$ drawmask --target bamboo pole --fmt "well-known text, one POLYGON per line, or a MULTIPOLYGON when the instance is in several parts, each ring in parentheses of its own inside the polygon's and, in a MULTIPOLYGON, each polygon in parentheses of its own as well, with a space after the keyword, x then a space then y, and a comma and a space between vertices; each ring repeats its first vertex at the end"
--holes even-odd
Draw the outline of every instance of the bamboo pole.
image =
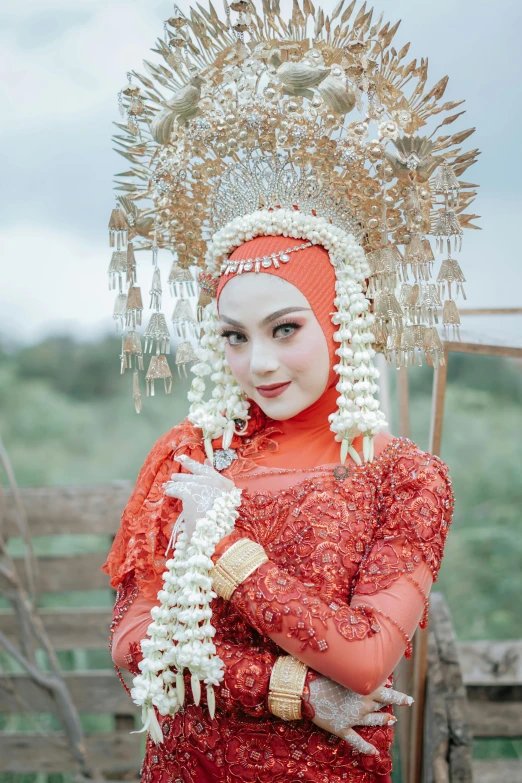
POLYGON ((399 408, 399 434, 403 437, 410 438, 409 397, 408 378, 407 369, 406 367, 400 367, 397 372, 397 384, 399 408))

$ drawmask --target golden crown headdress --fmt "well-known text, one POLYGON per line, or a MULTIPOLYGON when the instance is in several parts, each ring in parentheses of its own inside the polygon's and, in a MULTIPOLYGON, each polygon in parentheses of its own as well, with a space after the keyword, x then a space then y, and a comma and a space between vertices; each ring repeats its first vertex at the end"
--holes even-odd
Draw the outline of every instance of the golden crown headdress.
POLYGON ((134 395, 137 412, 141 407, 138 373, 144 369, 141 342, 136 326, 142 324, 143 296, 137 282, 135 251, 151 250, 153 267, 145 350, 156 350, 147 369, 147 393, 154 393, 154 380, 163 378, 168 392, 172 382, 168 360, 170 332, 162 307, 162 282, 157 260, 159 248, 171 249, 174 258, 167 282, 177 300, 171 322, 180 341, 175 358, 179 369, 197 358, 192 339, 199 336, 203 308, 213 300, 219 268, 209 248, 215 235, 238 219, 261 210, 292 209, 321 219, 355 237, 365 250, 367 263, 365 296, 373 301, 373 346, 399 367, 424 358, 432 365, 444 359, 437 324, 458 331, 459 315, 455 300, 466 280, 453 253, 460 248, 463 228, 475 227, 468 209, 476 194, 476 186, 461 179, 479 152, 461 148, 474 129, 451 133, 448 129, 462 114, 460 101, 442 101, 449 78, 444 77, 427 90, 428 60, 407 60, 409 43, 397 50, 392 43, 400 24, 390 25, 363 4, 340 2, 330 15, 309 0, 293 0, 291 18, 283 19, 278 0, 263 0, 261 9, 249 0, 225 3, 221 19, 212 4, 192 6, 188 17, 176 6, 153 50, 158 61, 143 61, 146 73, 128 72, 128 83, 118 94, 123 121, 114 137, 118 152, 131 164, 116 177, 117 203, 109 223, 113 253, 109 268, 110 286, 120 282, 113 315, 123 329, 121 371, 134 364, 134 395), (192 267, 199 267, 200 302, 196 318, 188 298, 196 292, 192 267), (432 276, 434 250, 443 256, 436 277, 432 276))

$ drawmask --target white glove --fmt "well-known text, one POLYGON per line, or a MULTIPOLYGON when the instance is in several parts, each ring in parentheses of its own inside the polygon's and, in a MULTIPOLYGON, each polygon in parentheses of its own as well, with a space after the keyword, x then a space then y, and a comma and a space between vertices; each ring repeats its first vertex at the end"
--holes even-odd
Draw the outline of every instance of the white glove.
POLYGON ((374 745, 365 741, 352 727, 357 726, 378 726, 393 725, 397 719, 388 713, 377 713, 383 706, 392 704, 401 705, 410 705, 414 702, 409 696, 387 687, 381 686, 369 695, 360 695, 323 676, 319 676, 309 684, 310 703, 316 713, 312 722, 321 728, 347 741, 354 749, 363 753, 373 755, 378 752, 374 745))
POLYGON ((166 555, 174 542, 179 531, 183 528, 190 540, 196 525, 196 521, 205 515, 212 507, 216 499, 233 488, 234 483, 214 469, 210 461, 207 458, 203 464, 184 455, 175 458, 185 469, 191 471, 192 476, 185 473, 173 474, 170 481, 164 484, 165 494, 182 500, 183 509, 174 526, 166 555))

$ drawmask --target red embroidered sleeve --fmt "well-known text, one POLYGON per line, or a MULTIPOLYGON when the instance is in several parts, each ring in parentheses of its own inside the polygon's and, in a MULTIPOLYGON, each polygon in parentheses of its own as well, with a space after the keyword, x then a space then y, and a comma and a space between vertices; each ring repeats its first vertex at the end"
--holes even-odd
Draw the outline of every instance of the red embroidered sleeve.
MULTIPOLYGON (((412 444, 383 478, 378 525, 372 546, 361 564, 353 584, 350 603, 343 605, 322 601, 312 586, 291 575, 272 561, 265 563, 238 587, 231 598, 231 604, 251 626, 312 668, 358 693, 368 694, 385 682, 405 652, 408 658, 411 653, 411 637, 420 620, 425 624, 427 597, 439 567, 445 540, 452 513, 453 499, 446 466, 438 458, 425 454, 412 444)), ((219 557, 241 534, 236 530, 220 543, 214 558, 219 557)))
MULTIPOLYGON (((267 704, 270 675, 277 655, 253 640, 253 633, 242 623, 238 623, 235 628, 234 642, 222 639, 219 630, 214 640, 217 654, 224 663, 224 678, 219 688, 215 689, 217 709, 230 716, 241 711, 255 717, 266 717, 270 714, 267 704)), ((122 614, 118 609, 116 614, 119 618, 114 631, 112 651, 113 662, 118 669, 127 669, 134 674, 140 673, 139 664, 143 657, 140 640, 147 636, 147 630, 152 621, 150 610, 159 603, 149 599, 142 593, 137 593, 122 614)), ((313 710, 308 703, 308 678, 303 697, 303 715, 313 716, 313 710)), ((186 694, 190 694, 190 677, 186 676, 186 694)), ((135 592, 129 582, 127 586, 127 595, 131 595, 135 592)), ((214 618, 214 625, 219 628, 219 618, 214 618)))
POLYGON ((173 526, 181 510, 181 501, 165 495, 163 485, 175 473, 182 471, 180 464, 173 457, 185 453, 203 463, 205 456, 203 445, 192 424, 185 420, 158 439, 145 461, 139 475, 134 489, 121 517, 121 524, 102 570, 111 577, 111 585, 117 590, 127 575, 132 572, 139 589, 153 600, 162 586, 162 575, 165 569, 166 560, 165 553, 173 526))
MULTIPOLYGON (((162 586, 162 576, 166 566, 165 553, 173 526, 181 509, 181 501, 165 495, 163 485, 176 472, 183 470, 173 456, 184 453, 201 462, 205 459, 202 441, 192 425, 185 421, 160 437, 148 455, 138 477, 135 488, 123 513, 120 527, 102 570, 111 577, 111 585, 118 591, 114 607, 109 646, 115 667, 122 684, 130 695, 130 691, 123 679, 121 669, 126 669, 135 674, 139 673, 139 664, 143 657, 140 642, 147 634, 148 627, 152 621, 149 610, 158 603, 157 594, 162 586)), ((229 713, 241 710, 253 716, 269 716, 267 703, 269 679, 276 654, 253 644, 251 638, 229 642, 218 636, 214 640, 218 654, 225 664, 225 676, 221 687, 215 690, 217 708, 229 713)), ((303 713, 310 715, 314 712, 305 702, 303 713)), ((192 692, 187 678, 187 693, 192 692)))

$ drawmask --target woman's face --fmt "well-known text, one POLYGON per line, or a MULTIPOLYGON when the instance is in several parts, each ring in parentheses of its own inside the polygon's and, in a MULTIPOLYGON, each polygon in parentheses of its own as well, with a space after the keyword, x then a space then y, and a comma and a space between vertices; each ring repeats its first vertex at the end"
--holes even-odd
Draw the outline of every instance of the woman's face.
POLYGON ((326 338, 304 294, 289 282, 271 274, 247 274, 232 277, 223 288, 219 300, 220 333, 224 336, 226 357, 231 370, 243 391, 272 419, 281 420, 291 418, 315 402, 325 390, 329 375, 329 356, 326 338), (274 386, 273 392, 265 387, 274 386))

